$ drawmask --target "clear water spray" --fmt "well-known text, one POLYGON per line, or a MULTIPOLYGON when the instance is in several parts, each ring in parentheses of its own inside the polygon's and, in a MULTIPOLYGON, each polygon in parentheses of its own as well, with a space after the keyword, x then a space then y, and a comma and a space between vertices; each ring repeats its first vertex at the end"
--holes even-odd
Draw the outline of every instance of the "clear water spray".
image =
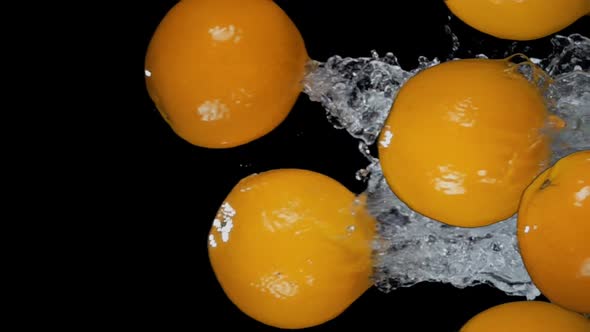
MULTIPOLYGON (((437 282, 448 283, 460 288, 482 284, 488 284, 510 295, 525 296, 530 300, 541 294, 531 280, 523 264, 516 242, 516 216, 489 226, 477 228, 462 228, 449 226, 435 221, 419 214, 409 208, 391 191, 384 178, 377 158, 371 155, 369 146, 374 145, 400 87, 418 72, 441 62, 436 58, 431 60, 421 57, 417 68, 410 70, 402 69, 393 53, 389 53, 382 57, 373 52, 371 57, 355 58, 331 57, 325 62, 312 62, 305 81, 304 91, 312 101, 320 102, 325 109, 329 120, 336 128, 345 129, 351 135, 359 140, 359 150, 367 158, 369 166, 357 172, 357 179, 367 180, 367 205, 370 212, 377 218, 380 237, 375 243, 375 266, 374 283, 384 293, 400 287, 407 287, 422 282, 437 282)), ((552 162, 572 152, 590 148, 590 39, 578 34, 568 36, 556 36, 552 41, 554 53, 543 59, 530 59, 551 75, 552 81, 547 90, 546 97, 550 112, 564 120, 566 127, 554 139, 552 162)), ((446 31, 454 37, 451 57, 459 48, 460 42, 452 32, 446 31)), ((481 53, 478 58, 487 58, 481 53)))

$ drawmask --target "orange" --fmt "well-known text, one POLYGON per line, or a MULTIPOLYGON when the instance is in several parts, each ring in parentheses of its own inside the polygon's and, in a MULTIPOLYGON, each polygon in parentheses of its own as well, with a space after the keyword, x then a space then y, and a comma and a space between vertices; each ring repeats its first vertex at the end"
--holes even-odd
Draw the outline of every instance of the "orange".
POLYGON ((467 322, 461 329, 460 332, 497 332, 501 331, 520 332, 586 332, 590 331, 590 321, 578 314, 571 312, 551 303, 536 301, 518 301, 499 305, 491 308, 480 313, 467 322))
POLYGON ((584 150, 570 155, 561 159, 551 168, 542 173, 525 191, 519 211, 517 235, 521 254, 526 267, 534 283, 548 299, 557 304, 574 311, 590 313, 590 150, 584 150))
POLYGON ((230 300, 246 314, 262 323, 281 328, 302 328, 321 324, 337 316, 371 286, 371 247, 375 229, 375 220, 366 213, 361 202, 346 188, 336 181, 324 175, 310 171, 294 169, 281 169, 250 176, 240 181, 231 191, 221 206, 210 231, 208 248, 210 260, 216 277, 230 300))
POLYGON ((446 4, 453 13, 468 25, 480 31, 499 38, 515 40, 529 40, 541 38, 557 32, 567 27, 583 16, 590 13, 590 0, 445 0, 446 4))
POLYGON ((302 88, 301 83, 308 58, 303 40, 297 28, 285 13, 272 1, 250 0, 182 0, 168 12, 155 31, 148 48, 145 61, 145 77, 149 95, 164 118, 178 135, 194 145, 211 148, 229 148, 250 142, 270 132, 286 118, 302 88))
POLYGON ((520 197, 525 189, 546 166, 550 153, 550 139, 542 129, 546 127, 549 117, 540 91, 516 71, 516 66, 506 60, 467 59, 447 62, 422 71, 410 79, 400 90, 380 135, 379 156, 384 175, 389 185, 398 197, 414 210, 435 220, 455 226, 470 227, 484 226, 506 219, 517 212, 520 197))

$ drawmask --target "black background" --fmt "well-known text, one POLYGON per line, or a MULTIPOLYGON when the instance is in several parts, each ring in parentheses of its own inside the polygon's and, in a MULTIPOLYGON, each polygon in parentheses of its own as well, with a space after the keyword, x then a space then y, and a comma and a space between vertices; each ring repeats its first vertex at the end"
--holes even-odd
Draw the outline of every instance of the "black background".
MULTIPOLYGON (((133 104, 124 111, 125 133, 117 143, 122 153, 121 159, 106 166, 117 170, 122 179, 116 181, 112 202, 126 208, 117 214, 126 226, 120 237, 129 244, 120 254, 115 269, 106 275, 117 283, 117 295, 106 315, 128 319, 130 326, 200 329, 207 325, 217 328, 237 325, 244 330, 274 330, 241 313, 223 293, 212 272, 207 255, 207 235, 217 209, 236 182, 249 174, 279 168, 303 168, 323 173, 337 180, 358 194, 365 188, 365 184, 355 179, 355 172, 368 164, 357 150, 357 142, 343 130, 336 130, 328 122, 321 106, 301 95, 289 116, 279 127, 265 137, 243 146, 224 150, 203 149, 189 144, 174 134, 157 112, 145 89, 143 65, 148 43, 159 22, 177 1, 173 0, 141 1, 138 9, 141 17, 133 31, 138 33, 131 38, 133 65, 133 104)), ((369 56, 374 49, 381 55, 392 51, 406 69, 415 68, 418 56, 446 58, 451 50, 451 39, 444 29, 448 23, 462 42, 457 57, 467 57, 480 53, 502 58, 508 50, 525 51, 529 56, 544 57, 551 52, 549 38, 523 43, 499 40, 475 31, 453 17, 441 0, 405 1, 380 1, 276 0, 301 31, 311 58, 322 61, 333 55, 357 57, 369 56)), ((505 295, 492 287, 480 286, 460 290, 444 284, 421 284, 386 294, 371 288, 338 318, 310 330, 340 331, 344 328, 361 328, 371 332, 383 327, 395 331, 457 331, 472 315, 497 304, 524 299, 505 295)), ((561 34, 588 31, 589 16, 566 29, 561 34)))

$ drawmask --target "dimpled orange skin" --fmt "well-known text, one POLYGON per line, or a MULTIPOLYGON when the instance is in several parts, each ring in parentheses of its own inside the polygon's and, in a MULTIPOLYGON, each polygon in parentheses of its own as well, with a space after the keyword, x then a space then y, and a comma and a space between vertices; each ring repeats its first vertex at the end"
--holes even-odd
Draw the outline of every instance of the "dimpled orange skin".
POLYGON ((538 301, 519 301, 499 305, 486 310, 475 316, 470 320, 461 328, 460 332, 497 332, 501 331, 520 332, 586 332, 590 331, 590 322, 580 315, 564 309, 556 305, 550 303, 538 301))
POLYGON ((550 153, 548 136, 541 134, 540 129, 544 127, 548 114, 542 97, 535 87, 514 71, 506 60, 467 59, 448 62, 424 70, 409 80, 399 92, 379 139, 379 157, 385 178, 396 195, 414 210, 435 220, 455 226, 476 227, 488 225, 505 219, 516 213, 521 193, 544 168, 550 153))
POLYGON ((209 236, 209 257, 216 276, 229 299, 247 315, 265 324, 281 328, 301 328, 314 326, 335 318, 371 286, 371 246, 375 230, 375 222, 355 200, 355 195, 335 180, 315 172, 293 169, 281 169, 250 176, 239 182, 229 194, 218 212, 209 236))
POLYGON ((444 0, 448 7, 457 17, 475 29, 499 38, 514 40, 532 40, 548 36, 561 30, 572 24, 581 17, 590 13, 590 0, 462 0, 444 0))
POLYGON ((584 313, 590 313, 590 149, 565 156, 551 168, 541 174, 525 191, 519 211, 517 235, 521 254, 526 267, 534 283, 549 300, 568 309, 584 313))
POLYGON ((229 148, 250 142, 270 132, 286 118, 302 88, 301 83, 308 58, 304 43, 298 30, 288 16, 272 1, 250 0, 183 0, 174 6, 163 19, 156 30, 148 47, 145 64, 147 89, 158 110, 177 134, 194 145, 211 148, 229 148))

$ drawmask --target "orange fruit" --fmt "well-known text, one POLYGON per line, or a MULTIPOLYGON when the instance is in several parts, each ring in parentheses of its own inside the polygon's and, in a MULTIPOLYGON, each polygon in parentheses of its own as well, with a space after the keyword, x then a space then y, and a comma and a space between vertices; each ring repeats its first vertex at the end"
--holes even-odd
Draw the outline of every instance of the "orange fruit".
POLYGON ((446 4, 453 13, 468 25, 480 31, 499 38, 515 40, 529 40, 541 38, 557 32, 567 27, 583 16, 590 13, 590 0, 511 0, 506 1, 490 0, 445 0, 446 4))
POLYGON ((541 130, 547 126, 549 117, 543 98, 539 90, 519 73, 515 65, 506 60, 467 59, 446 62, 422 71, 407 81, 398 93, 379 139, 379 157, 385 178, 396 195, 414 210, 435 220, 455 226, 470 227, 485 226, 505 219, 516 213, 522 192, 546 166, 550 155, 550 138, 541 130))
POLYGON ((210 231, 208 248, 210 260, 217 279, 230 300, 247 315, 265 324, 281 328, 302 328, 321 324, 337 316, 342 312, 371 286, 371 247, 375 229, 374 219, 368 215, 353 193, 336 181, 322 174, 298 169, 280 169, 246 177, 233 188, 221 206, 210 231))
POLYGON ((544 172, 526 189, 519 209, 517 235, 521 254, 526 268, 534 283, 549 300, 568 309, 590 314, 590 149, 572 154, 561 159, 552 167, 544 172))
POLYGON ((556 305, 550 303, 537 301, 519 301, 499 305, 486 310, 475 316, 470 320, 461 328, 460 332, 497 332, 501 331, 522 332, 586 332, 590 331, 590 322, 580 315, 564 309, 556 305))
POLYGON ((286 118, 302 88, 301 83, 308 58, 303 40, 297 28, 281 8, 272 1, 248 0, 184 0, 179 2, 168 12, 155 31, 148 48, 145 61, 145 70, 147 89, 158 110, 177 134, 194 145, 211 148, 229 148, 250 142, 270 132, 286 118))

